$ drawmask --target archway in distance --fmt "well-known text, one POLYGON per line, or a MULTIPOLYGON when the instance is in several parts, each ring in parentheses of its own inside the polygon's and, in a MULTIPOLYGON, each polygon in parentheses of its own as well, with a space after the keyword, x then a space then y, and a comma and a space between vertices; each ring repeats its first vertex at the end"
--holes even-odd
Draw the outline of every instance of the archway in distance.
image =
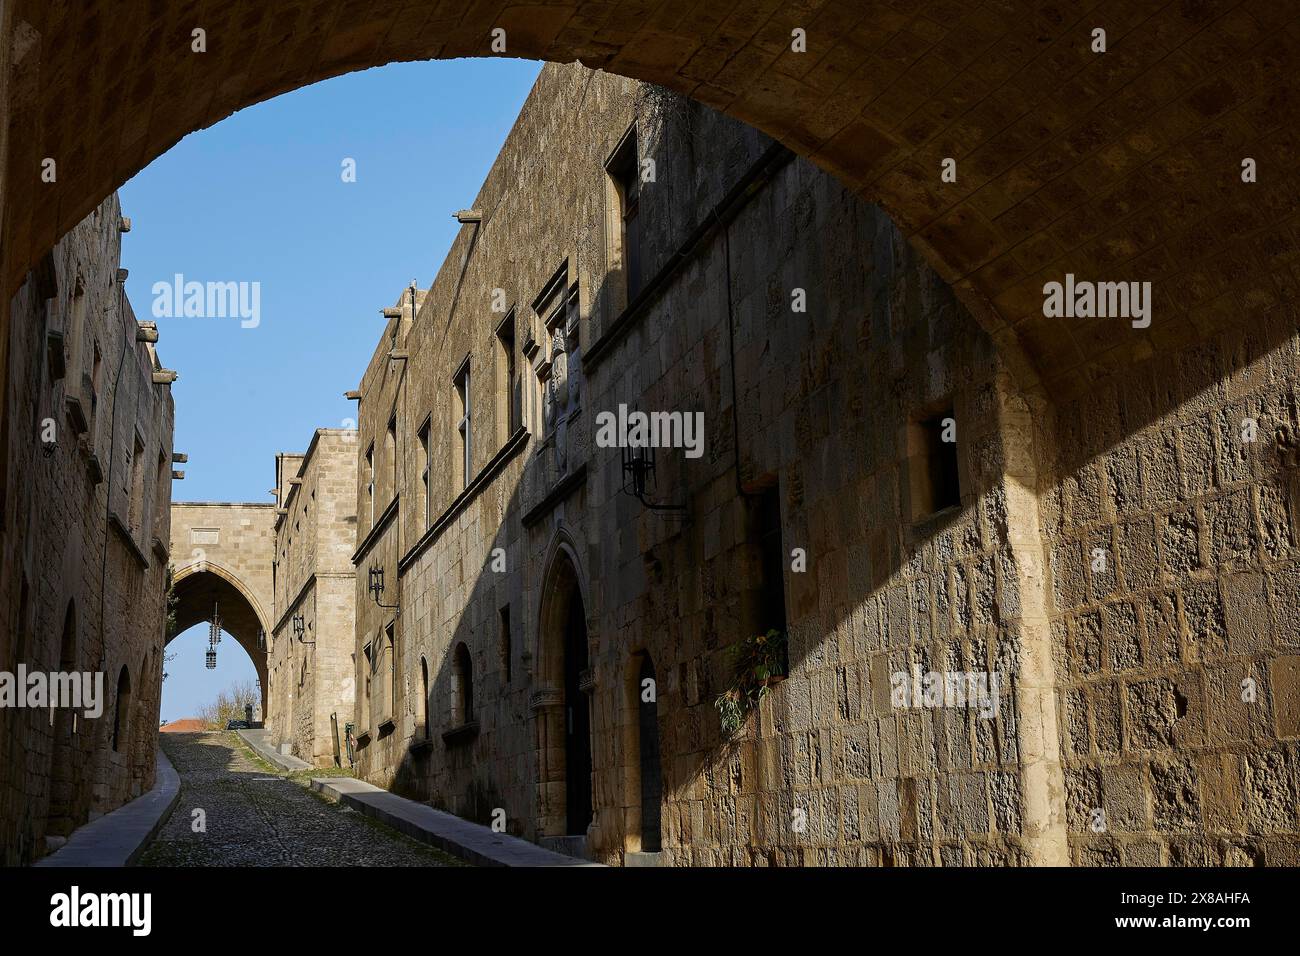
POLYGON ((258 677, 262 714, 266 713, 267 677, 267 656, 264 639, 259 647, 259 634, 268 634, 268 623, 257 601, 236 577, 218 565, 206 561, 179 569, 174 578, 176 628, 167 643, 184 634, 197 624, 211 621, 215 608, 219 612, 222 630, 234 638, 252 661, 258 677))

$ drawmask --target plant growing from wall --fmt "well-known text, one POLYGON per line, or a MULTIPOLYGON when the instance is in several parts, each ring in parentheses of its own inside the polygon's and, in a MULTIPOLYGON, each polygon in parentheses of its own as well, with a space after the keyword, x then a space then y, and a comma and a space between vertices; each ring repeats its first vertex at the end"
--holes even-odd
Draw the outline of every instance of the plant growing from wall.
POLYGON ((773 629, 746 638, 729 648, 731 681, 726 690, 715 699, 715 707, 719 712, 721 728, 725 736, 733 735, 774 685, 785 679, 787 664, 787 635, 780 631, 773 629))
POLYGON ((176 614, 176 609, 178 602, 178 597, 175 592, 174 565, 169 563, 166 570, 166 605, 165 632, 164 637, 166 641, 175 636, 177 623, 176 614))

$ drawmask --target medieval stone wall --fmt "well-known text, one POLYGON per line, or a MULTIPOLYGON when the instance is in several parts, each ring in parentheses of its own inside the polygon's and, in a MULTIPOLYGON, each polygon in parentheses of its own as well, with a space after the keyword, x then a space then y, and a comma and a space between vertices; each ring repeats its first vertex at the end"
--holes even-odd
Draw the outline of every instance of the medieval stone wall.
POLYGON ((362 775, 486 823, 500 810, 510 831, 541 839, 567 835, 562 609, 579 594, 588 631, 593 807, 585 852, 612 863, 641 848, 636 666, 647 653, 654 663, 663 783, 662 863, 985 863, 1051 860, 1059 826, 1040 799, 1056 766, 1054 749, 1020 728, 1021 708, 1040 698, 1013 690, 1023 658, 1045 641, 1045 616, 1033 593, 1023 600, 1026 561, 1042 560, 1037 537, 1025 551, 1008 490, 1009 385, 992 344, 882 215, 806 163, 783 156, 755 132, 711 112, 613 76, 547 66, 474 205, 485 222, 464 227, 416 317, 393 318, 363 380, 358 451, 362 480, 357 592, 359 692, 362 775), (713 701, 727 683, 726 649, 758 625, 765 582, 758 567, 757 512, 765 490, 779 502, 791 673, 735 739, 723 736, 713 701), (596 413, 618 407, 704 413, 703 457, 660 449, 655 498, 686 505, 686 520, 653 512, 622 492, 620 449, 592 447, 596 413), (890 703, 890 675, 913 667, 997 672, 1005 681, 997 717, 982 719, 965 709, 901 711, 890 703), (629 313, 607 161, 635 122, 640 162, 654 160, 640 197, 642 283, 654 291, 629 313), (945 409, 959 423, 960 505, 914 521, 919 420, 945 409), (367 452, 373 445, 377 487, 385 490, 386 425, 396 413, 399 502, 380 492, 372 537, 365 535, 367 452), (519 430, 508 425, 500 323, 512 313, 522 396, 519 430), (454 382, 469 358, 472 454, 469 485, 459 465, 462 403, 454 382), (364 589, 368 567, 382 565, 398 613, 379 611, 364 589), (434 477, 429 508, 407 506, 422 495, 421 431, 428 420, 434 477), (463 713, 462 643, 471 663, 474 713, 463 713), (572 296, 572 306, 555 313, 556 289, 572 296), (792 549, 804 550, 807 570, 793 570, 792 549), (1020 739, 1031 739, 1034 759, 1022 759, 1020 739))
POLYGON ((305 455, 280 455, 280 506, 275 514, 275 625, 269 651, 270 708, 268 726, 277 742, 289 744, 291 753, 323 767, 335 764, 334 716, 338 720, 339 748, 346 724, 352 720, 354 698, 353 653, 354 633, 352 556, 356 530, 356 431, 343 429, 318 429, 305 455), (295 630, 295 618, 301 618, 303 631, 300 637, 295 630))
POLYGON ((1052 560, 1053 640, 1060 684, 1061 744, 1067 768, 1070 845, 1074 863, 1097 865, 1296 865, 1300 836, 1296 767, 1300 764, 1300 644, 1294 621, 1300 593, 1300 554, 1297 550, 1297 341, 1293 330, 1261 326, 1148 362, 1056 411, 1054 478, 1045 489, 1043 515, 1052 560))
POLYGON ((8 392, 2 397, 9 422, 3 526, 0 530, 0 669, 13 674, 20 663, 30 670, 92 672, 103 675, 104 712, 97 720, 63 709, 56 711, 0 707, 0 853, 6 863, 25 863, 44 855, 74 828, 151 788, 154 775, 170 532, 173 408, 169 387, 152 381, 159 364, 152 344, 136 338, 140 329, 118 278, 121 233, 126 227, 115 195, 66 235, 10 303, 8 392))

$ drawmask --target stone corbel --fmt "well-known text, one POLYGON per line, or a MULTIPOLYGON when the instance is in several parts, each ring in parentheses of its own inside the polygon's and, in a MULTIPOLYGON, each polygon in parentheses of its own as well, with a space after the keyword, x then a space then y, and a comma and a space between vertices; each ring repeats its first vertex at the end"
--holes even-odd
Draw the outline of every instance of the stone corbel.
POLYGON ((562 706, 563 702, 563 691, 556 689, 547 688, 536 691, 529 696, 529 709, 535 712, 562 706))

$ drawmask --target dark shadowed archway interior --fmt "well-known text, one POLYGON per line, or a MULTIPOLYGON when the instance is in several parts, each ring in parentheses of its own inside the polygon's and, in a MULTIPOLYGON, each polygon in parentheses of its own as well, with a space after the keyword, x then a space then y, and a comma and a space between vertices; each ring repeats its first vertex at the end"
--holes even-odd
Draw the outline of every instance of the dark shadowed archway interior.
MULTIPOLYGON (((210 564, 204 570, 184 569, 177 577, 175 583, 176 605, 175 609, 176 625, 174 633, 168 638, 168 644, 198 624, 212 621, 214 612, 219 615, 222 631, 232 636, 253 662, 262 695, 267 685, 267 655, 265 649, 265 623, 241 587, 210 564)), ((266 699, 263 695, 263 713, 266 699)))

